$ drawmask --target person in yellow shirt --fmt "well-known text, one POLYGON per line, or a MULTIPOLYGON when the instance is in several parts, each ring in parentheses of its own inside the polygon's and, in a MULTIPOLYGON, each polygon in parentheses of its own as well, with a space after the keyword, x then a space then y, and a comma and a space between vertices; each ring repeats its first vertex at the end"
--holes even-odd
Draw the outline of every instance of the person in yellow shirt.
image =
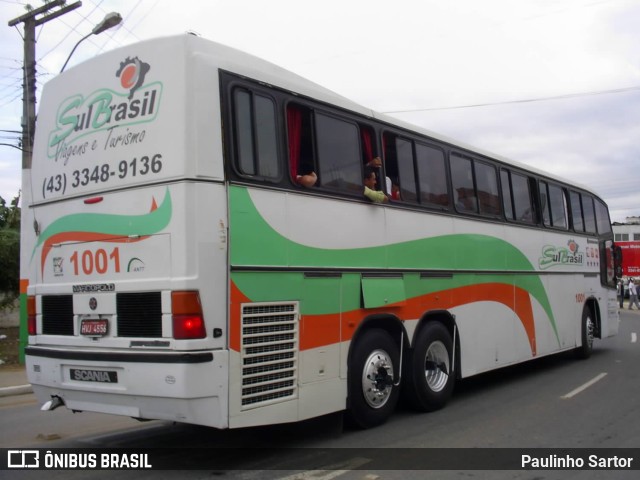
POLYGON ((364 176, 364 196, 370 200, 375 203, 386 203, 389 201, 387 196, 381 191, 376 190, 377 176, 374 168, 370 167, 365 167, 364 176))

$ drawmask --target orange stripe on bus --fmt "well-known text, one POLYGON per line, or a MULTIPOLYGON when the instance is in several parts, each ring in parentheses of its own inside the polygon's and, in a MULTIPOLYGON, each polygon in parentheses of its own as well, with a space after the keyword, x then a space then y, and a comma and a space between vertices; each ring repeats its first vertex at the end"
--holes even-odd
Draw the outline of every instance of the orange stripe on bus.
MULTIPOLYGON (((392 304, 384 307, 372 309, 362 309, 339 313, 319 315, 302 315, 300 323, 300 350, 312 349, 350 340, 364 318, 373 314, 390 312, 402 319, 418 319, 426 312, 432 310, 445 310, 464 305, 484 301, 501 303, 512 310, 522 323, 530 345, 532 355, 536 356, 535 325, 530 296, 527 291, 509 284, 495 283, 487 283, 455 288, 408 299, 397 305, 392 304)), ((240 303, 251 302, 231 281, 231 304, 230 348, 240 352, 240 303)))

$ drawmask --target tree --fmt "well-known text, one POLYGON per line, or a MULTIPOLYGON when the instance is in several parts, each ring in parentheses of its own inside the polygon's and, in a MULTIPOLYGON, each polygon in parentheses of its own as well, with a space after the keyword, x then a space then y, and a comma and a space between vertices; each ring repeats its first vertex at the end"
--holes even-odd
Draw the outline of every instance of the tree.
POLYGON ((0 292, 4 294, 4 298, 0 298, 0 308, 4 308, 14 302, 19 296, 20 242, 20 209, 18 206, 20 198, 20 193, 12 201, 9 207, 6 202, 0 195, 0 292))

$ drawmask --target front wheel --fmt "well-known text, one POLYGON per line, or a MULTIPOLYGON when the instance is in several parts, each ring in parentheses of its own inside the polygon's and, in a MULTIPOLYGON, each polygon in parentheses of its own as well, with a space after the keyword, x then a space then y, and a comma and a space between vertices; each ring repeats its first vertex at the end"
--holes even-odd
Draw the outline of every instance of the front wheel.
POLYGON ((438 322, 430 322, 424 326, 416 338, 407 379, 405 392, 408 400, 415 408, 424 411, 432 411, 443 407, 452 395, 455 382, 455 377, 453 357, 453 342, 451 336, 445 326, 438 322))
POLYGON ((581 359, 586 359, 590 357, 592 353, 595 334, 595 326, 592 313, 590 308, 585 307, 583 311, 581 322, 581 337, 582 345, 576 349, 576 356, 581 359))
POLYGON ((370 428, 384 423, 393 412, 398 400, 398 387, 395 382, 399 360, 398 348, 393 340, 386 331, 379 329, 374 329, 365 333, 354 345, 348 372, 348 390, 349 400, 348 417, 352 423, 361 428, 370 428))

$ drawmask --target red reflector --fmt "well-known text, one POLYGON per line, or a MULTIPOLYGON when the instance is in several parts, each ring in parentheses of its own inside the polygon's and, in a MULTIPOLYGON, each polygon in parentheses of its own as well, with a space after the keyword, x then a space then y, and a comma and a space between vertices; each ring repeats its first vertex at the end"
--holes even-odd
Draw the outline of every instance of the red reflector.
POLYGON ((37 335, 36 312, 36 300, 34 296, 28 296, 26 304, 27 306, 27 323, 28 335, 37 335))
POLYGON ((101 197, 94 197, 86 199, 84 201, 85 204, 93 204, 100 203, 103 199, 103 197, 99 196, 101 197))
POLYGON ((206 334, 204 322, 202 317, 197 315, 173 315, 173 337, 176 339, 195 339, 204 338, 206 334))
POLYGON ((36 327, 36 317, 34 316, 28 316, 27 320, 28 330, 28 335, 35 335, 37 334, 36 327))

